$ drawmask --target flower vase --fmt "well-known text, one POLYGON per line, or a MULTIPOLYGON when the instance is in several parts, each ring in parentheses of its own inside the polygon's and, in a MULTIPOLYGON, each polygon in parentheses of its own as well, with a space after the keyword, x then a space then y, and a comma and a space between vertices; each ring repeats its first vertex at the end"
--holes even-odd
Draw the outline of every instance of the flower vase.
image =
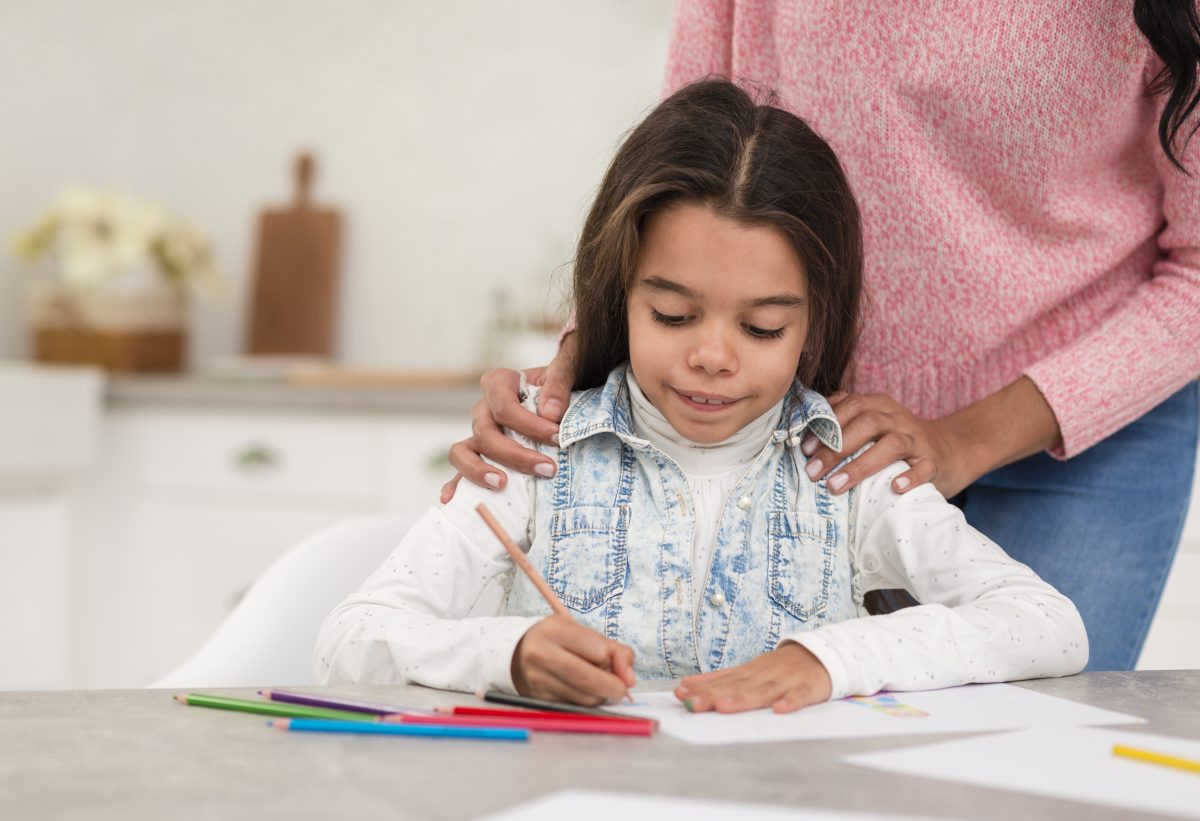
POLYGON ((28 305, 34 355, 37 360, 50 363, 92 364, 114 373, 149 372, 177 372, 183 369, 186 334, 187 300, 185 290, 147 270, 124 273, 96 287, 83 290, 73 289, 57 284, 44 284, 31 289, 28 305))

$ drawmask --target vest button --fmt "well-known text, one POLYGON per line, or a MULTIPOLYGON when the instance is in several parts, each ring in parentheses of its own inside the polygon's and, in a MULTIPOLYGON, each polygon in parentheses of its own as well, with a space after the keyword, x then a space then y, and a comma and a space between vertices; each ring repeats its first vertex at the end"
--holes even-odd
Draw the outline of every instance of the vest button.
POLYGON ((752 506, 753 502, 752 498, 748 495, 745 495, 738 499, 737 506, 744 511, 749 511, 752 506))
POLYGON ((726 602, 724 595, 719 591, 712 594, 709 600, 711 605, 718 608, 722 607, 726 602))

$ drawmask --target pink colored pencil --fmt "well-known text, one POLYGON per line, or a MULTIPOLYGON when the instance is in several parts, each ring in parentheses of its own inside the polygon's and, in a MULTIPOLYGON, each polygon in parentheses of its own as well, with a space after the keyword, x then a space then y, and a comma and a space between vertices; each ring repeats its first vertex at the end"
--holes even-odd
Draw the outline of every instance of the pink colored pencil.
POLYGON ((449 715, 429 716, 400 714, 380 717, 383 723, 416 724, 426 724, 479 727, 515 727, 540 732, 610 734, 621 735, 648 736, 653 734, 655 728, 647 722, 601 719, 581 721, 561 717, 516 717, 449 715))

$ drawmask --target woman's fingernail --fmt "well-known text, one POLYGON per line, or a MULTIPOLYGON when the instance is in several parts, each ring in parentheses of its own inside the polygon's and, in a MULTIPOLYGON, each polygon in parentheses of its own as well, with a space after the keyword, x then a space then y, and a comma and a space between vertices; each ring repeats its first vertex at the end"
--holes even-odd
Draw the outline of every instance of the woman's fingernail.
POLYGON ((544 403, 542 410, 542 415, 557 419, 560 417, 563 409, 561 401, 555 399, 551 399, 544 403))
POLYGON ((543 462, 538 464, 534 467, 534 471, 537 475, 548 478, 554 476, 556 471, 555 465, 543 462))
POLYGON ((499 488, 500 486, 501 478, 499 474, 491 472, 484 474, 484 481, 493 488, 499 488))
POLYGON ((911 483, 907 477, 900 477, 895 481, 896 488, 900 491, 907 489, 911 483))
POLYGON ((809 461, 805 468, 805 471, 809 478, 815 481, 818 475, 823 468, 823 462, 819 459, 814 459, 809 461))
POLYGON ((828 485, 834 490, 840 490, 848 481, 848 476, 843 473, 839 473, 828 480, 828 485))
POLYGON ((816 449, 820 441, 814 436, 810 435, 802 441, 801 448, 802 452, 807 455, 811 455, 816 449))
POLYGON ((550 438, 552 443, 556 446, 560 446, 560 438, 559 433, 553 433, 550 438))

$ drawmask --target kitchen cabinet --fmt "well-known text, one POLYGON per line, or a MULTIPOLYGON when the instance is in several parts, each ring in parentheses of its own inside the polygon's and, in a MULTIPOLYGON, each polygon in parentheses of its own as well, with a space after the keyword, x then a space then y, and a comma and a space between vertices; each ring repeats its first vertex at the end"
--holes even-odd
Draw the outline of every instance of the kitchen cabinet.
POLYGON ((452 474, 445 454, 452 443, 469 433, 469 409, 475 388, 428 408, 400 406, 396 411, 341 402, 320 407, 291 407, 287 390, 270 403, 139 401, 139 395, 112 404, 104 418, 99 464, 83 495, 81 518, 86 532, 76 544, 78 584, 74 686, 121 687, 146 685, 187 658, 220 623, 259 574, 292 545, 320 529, 354 517, 387 512, 419 512, 437 501, 441 485, 452 474))

